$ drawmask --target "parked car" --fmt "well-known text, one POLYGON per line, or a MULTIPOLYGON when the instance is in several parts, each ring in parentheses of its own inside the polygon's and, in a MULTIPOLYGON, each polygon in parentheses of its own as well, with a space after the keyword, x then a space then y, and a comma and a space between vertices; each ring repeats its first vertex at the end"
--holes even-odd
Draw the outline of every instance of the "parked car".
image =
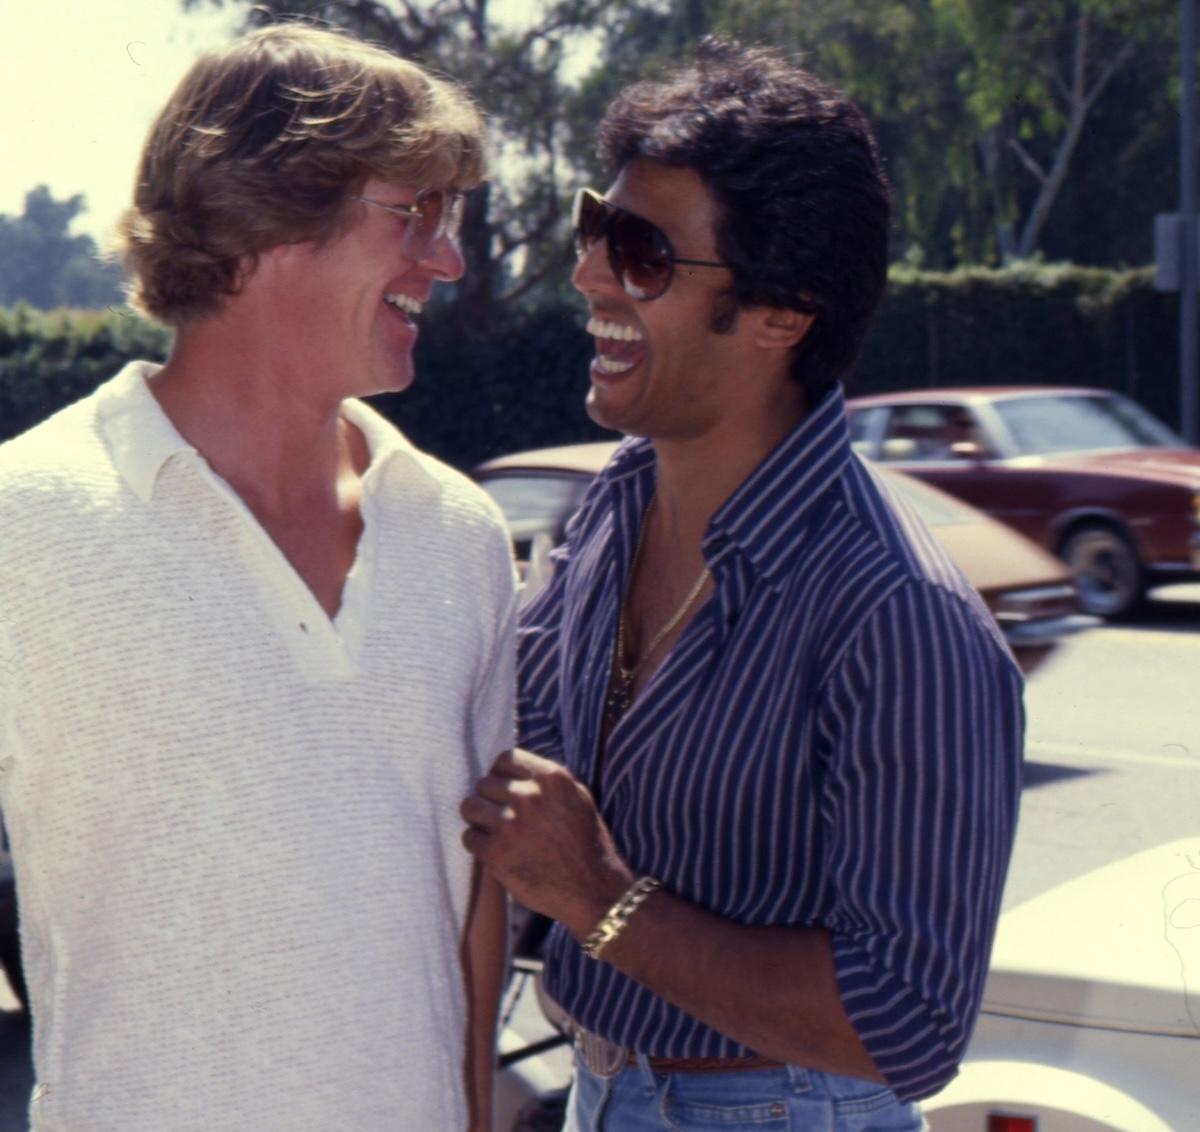
POLYGON ((903 470, 1006 523, 1067 562, 1077 582, 1084 611, 1113 619, 1133 613, 1152 584, 1200 579, 1200 449, 1193 449, 1145 410, 1120 394, 1092 388, 1015 387, 934 389, 855 398, 849 402, 853 443, 858 451, 883 464, 903 470))
POLYGON ((933 1132, 1186 1132, 1200 1127, 1200 883, 1200 837, 1143 851, 1066 883, 1004 913, 1000 921, 981 1013, 959 1075, 947 1088, 922 1106, 933 1132))
MULTIPOLYGON (((1200 837, 1164 844, 1075 878, 1003 913, 1000 919, 980 1015, 958 1075, 945 1089, 920 1105, 932 1132, 1191 1132, 1200 1126, 1200 875, 1200 837)), ((498 1130, 524 1132, 559 1127, 570 1067, 560 1018, 551 1006, 539 1029, 526 1020, 523 1034, 510 1025, 504 1034, 505 1063, 498 1080, 498 1130), (522 1108, 527 1118, 513 1121, 522 1108)), ((520 986, 533 1010, 536 982, 520 986)))
MULTIPOLYGON (((1049 553, 987 516, 940 491, 893 470, 883 470, 890 484, 913 506, 986 601, 1027 673, 1043 660, 1063 636, 1091 624, 1093 619, 1079 615, 1076 590, 1068 570, 1049 553)), ((529 561, 535 539, 547 536, 554 544, 561 540, 566 521, 578 506, 588 485, 614 452, 615 442, 595 442, 518 453, 489 461, 475 470, 475 477, 496 500, 507 517, 519 560, 529 561)))

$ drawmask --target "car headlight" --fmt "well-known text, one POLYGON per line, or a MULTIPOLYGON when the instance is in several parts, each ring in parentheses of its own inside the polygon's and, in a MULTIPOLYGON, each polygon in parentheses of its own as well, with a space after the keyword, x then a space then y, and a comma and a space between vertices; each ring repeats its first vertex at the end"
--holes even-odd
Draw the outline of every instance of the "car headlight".
POLYGON ((1077 610, 1078 606, 1076 587, 1070 583, 1058 584, 1006 591, 997 596, 993 610, 997 620, 1002 624, 1023 622, 1069 615, 1077 610))

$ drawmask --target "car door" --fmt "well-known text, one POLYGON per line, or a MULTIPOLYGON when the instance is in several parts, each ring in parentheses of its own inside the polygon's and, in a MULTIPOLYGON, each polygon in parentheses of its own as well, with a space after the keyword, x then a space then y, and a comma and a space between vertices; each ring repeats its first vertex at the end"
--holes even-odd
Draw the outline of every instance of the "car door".
POLYGON ((946 491, 1045 545, 1051 508, 1044 481, 1036 466, 1002 460, 999 442, 989 430, 987 420, 968 404, 932 400, 892 405, 879 439, 877 459, 946 491))

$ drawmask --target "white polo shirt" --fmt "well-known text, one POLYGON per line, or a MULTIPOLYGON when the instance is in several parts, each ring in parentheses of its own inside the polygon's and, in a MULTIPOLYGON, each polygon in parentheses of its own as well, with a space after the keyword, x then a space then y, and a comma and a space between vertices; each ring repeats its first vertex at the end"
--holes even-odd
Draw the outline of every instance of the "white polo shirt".
POLYGON ((234 492, 177 433, 144 382, 155 367, 136 362, 92 395, 0 449, 0 795, 16 868, 36 1048, 33 1132, 369 1132, 462 1129, 465 1008, 459 951, 470 870, 457 805, 497 752, 511 745, 513 568, 503 522, 487 497, 464 477, 420 452, 366 405, 347 401, 343 414, 365 434, 371 453, 361 508, 365 527, 340 610, 332 621, 234 492))

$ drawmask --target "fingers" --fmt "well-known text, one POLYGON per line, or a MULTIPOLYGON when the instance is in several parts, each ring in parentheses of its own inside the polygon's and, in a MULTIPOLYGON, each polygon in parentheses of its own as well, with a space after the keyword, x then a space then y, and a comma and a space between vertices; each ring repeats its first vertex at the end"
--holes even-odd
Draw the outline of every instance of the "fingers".
POLYGON ((514 812, 511 807, 491 801, 474 794, 463 801, 460 807, 460 816, 471 826, 486 831, 493 831, 504 822, 513 820, 514 812))
POLYGON ((478 782, 475 789, 475 795, 501 806, 510 806, 516 804, 521 797, 528 796, 536 792, 536 785, 526 780, 518 780, 500 777, 493 773, 478 782))
POLYGON ((527 751, 518 748, 501 753, 496 759, 490 773, 513 779, 527 779, 536 777, 542 774, 558 772, 562 769, 559 764, 527 751))

